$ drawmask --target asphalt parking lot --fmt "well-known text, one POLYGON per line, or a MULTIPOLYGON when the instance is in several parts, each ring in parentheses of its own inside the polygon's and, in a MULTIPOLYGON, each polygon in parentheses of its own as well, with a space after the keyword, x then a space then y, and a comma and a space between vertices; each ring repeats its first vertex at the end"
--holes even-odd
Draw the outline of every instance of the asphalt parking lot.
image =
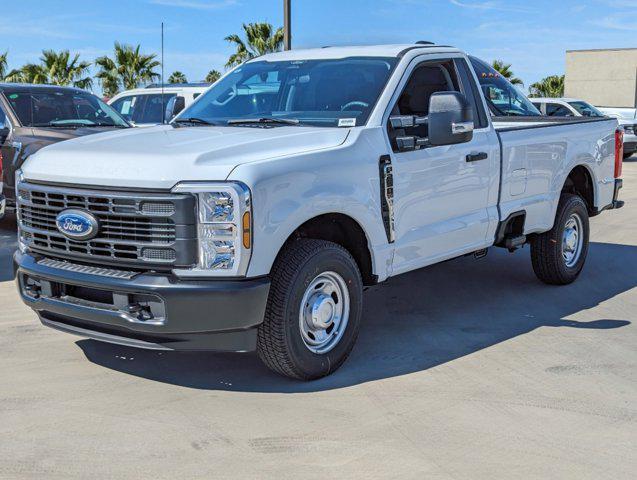
POLYGON ((12 278, 11 255, 15 247, 14 222, 5 220, 0 230, 0 478, 84 479, 89 478, 335 478, 468 479, 519 478, 630 479, 637 469, 637 157, 624 163, 624 208, 592 219, 592 241, 586 268, 577 283, 566 287, 546 287, 534 278, 527 248, 512 255, 496 248, 484 259, 465 258, 401 276, 366 292, 365 318, 359 342, 345 366, 331 377, 312 383, 298 383, 273 375, 252 355, 186 354, 149 352, 85 340, 42 327, 32 312, 20 303, 12 278))

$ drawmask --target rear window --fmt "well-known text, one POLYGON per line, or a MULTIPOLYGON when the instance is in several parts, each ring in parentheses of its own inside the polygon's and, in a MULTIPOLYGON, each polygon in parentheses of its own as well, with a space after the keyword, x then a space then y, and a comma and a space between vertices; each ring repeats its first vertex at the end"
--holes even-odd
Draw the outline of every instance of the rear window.
POLYGON ((165 115, 165 109, 170 99, 177 95, 173 93, 166 93, 164 94, 148 94, 130 95, 124 96, 114 101, 111 105, 117 112, 127 120, 134 123, 143 124, 159 124, 163 123, 165 115))
POLYGON ((19 90, 13 91, 9 90, 4 92, 6 98, 15 114, 23 126, 32 127, 65 127, 96 126, 115 126, 124 127, 129 126, 114 110, 97 97, 88 93, 72 91, 37 91, 19 90))
POLYGON ((540 111, 529 101, 527 97, 514 86, 506 79, 488 64, 474 57, 470 57, 471 63, 478 77, 481 89, 486 99, 493 116, 541 116, 540 111))

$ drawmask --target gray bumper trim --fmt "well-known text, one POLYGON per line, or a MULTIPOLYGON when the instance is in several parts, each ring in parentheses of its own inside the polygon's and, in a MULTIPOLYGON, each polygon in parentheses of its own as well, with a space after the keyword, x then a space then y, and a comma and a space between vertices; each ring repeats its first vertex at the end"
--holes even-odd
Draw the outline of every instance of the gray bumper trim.
POLYGON ((172 350, 165 346, 155 343, 104 333, 86 329, 50 320, 40 317, 41 321, 43 325, 53 328, 57 330, 87 338, 109 343, 152 350, 172 350))

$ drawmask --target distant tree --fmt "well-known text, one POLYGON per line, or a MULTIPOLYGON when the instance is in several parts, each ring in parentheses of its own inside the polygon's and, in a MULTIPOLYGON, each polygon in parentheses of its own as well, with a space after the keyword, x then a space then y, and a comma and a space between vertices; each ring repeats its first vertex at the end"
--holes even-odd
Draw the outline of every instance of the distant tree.
POLYGON ((544 78, 538 82, 532 84, 529 88, 530 96, 533 97, 564 97, 564 83, 565 75, 553 75, 544 78))
POLYGON ((209 71, 205 78, 205 82, 212 83, 216 82, 221 76, 221 73, 218 71, 213 69, 209 71))
POLYGON ((505 78, 514 85, 518 85, 523 86, 523 81, 515 76, 511 69, 511 64, 506 63, 501 60, 494 60, 492 63, 492 67, 505 78))
POLYGON ((5 54, 0 54, 0 80, 5 81, 8 71, 8 52, 3 53, 5 54))
POLYGON ((283 28, 279 28, 274 30, 271 24, 264 22, 258 23, 242 24, 245 36, 245 41, 241 39, 239 35, 235 34, 227 36, 225 40, 236 46, 236 52, 230 56, 225 67, 232 67, 240 64, 250 59, 269 53, 282 50, 284 35, 283 28))
POLYGON ((91 63, 79 60, 79 54, 75 54, 71 59, 71 53, 67 50, 56 52, 52 50, 44 50, 40 59, 40 63, 27 63, 18 70, 14 70, 8 73, 4 78, 8 81, 15 81, 38 84, 48 84, 64 86, 72 86, 86 89, 92 87, 92 79, 88 74, 91 63))
POLYGON ((9 82, 22 82, 22 76, 20 70, 14 69, 8 72, 8 52, 3 53, 5 54, 0 54, 0 81, 9 82))
POLYGON ((95 64, 100 68, 96 75, 102 87, 103 93, 106 97, 111 97, 118 93, 122 88, 126 90, 136 88, 145 83, 149 83, 159 78, 159 74, 154 69, 161 65, 156 59, 156 54, 144 54, 140 53, 140 45, 134 46, 122 44, 115 42, 114 49, 114 58, 103 56, 96 59, 95 64))
POLYGON ((183 73, 179 71, 176 71, 172 73, 168 79, 168 83, 171 84, 183 83, 187 83, 187 79, 184 73, 183 73))

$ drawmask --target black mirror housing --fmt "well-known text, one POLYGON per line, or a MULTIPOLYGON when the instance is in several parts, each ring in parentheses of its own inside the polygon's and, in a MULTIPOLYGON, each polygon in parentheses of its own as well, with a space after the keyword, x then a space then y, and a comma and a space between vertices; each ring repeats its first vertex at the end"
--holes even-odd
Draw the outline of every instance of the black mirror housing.
POLYGON ((185 109, 185 101, 184 97, 178 95, 171 98, 168 102, 166 106, 165 117, 165 123, 169 122, 178 114, 185 109))
POLYGON ((474 124, 473 109, 463 94, 459 92, 437 92, 431 95, 430 102, 428 120, 428 140, 430 145, 435 146, 449 145, 469 142, 473 136, 474 124))

